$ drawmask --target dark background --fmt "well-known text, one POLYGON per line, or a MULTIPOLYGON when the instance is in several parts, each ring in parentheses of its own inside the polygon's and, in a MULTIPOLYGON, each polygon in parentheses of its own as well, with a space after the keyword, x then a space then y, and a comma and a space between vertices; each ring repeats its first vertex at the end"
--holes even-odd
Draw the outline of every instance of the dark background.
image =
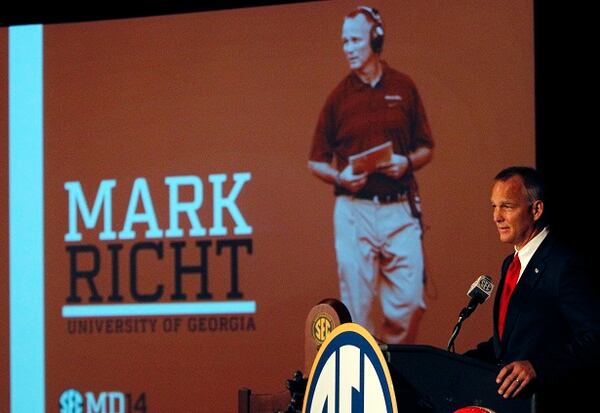
MULTIPOLYGON (((588 233, 593 232, 595 213, 593 200, 595 189, 595 172, 593 168, 596 134, 592 134, 595 115, 591 110, 595 106, 591 80, 593 51, 597 46, 592 47, 592 39, 595 32, 592 12, 580 4, 576 5, 538 0, 534 0, 536 143, 536 165, 547 180, 549 191, 548 205, 551 211, 553 229, 563 235, 565 240, 586 255, 591 257, 593 241, 584 242, 588 233)), ((176 0, 149 2, 133 7, 122 2, 84 2, 68 5, 58 2, 35 5, 28 2, 4 2, 0 15, 0 26, 39 23, 43 24, 145 16, 294 3, 300 1, 224 1, 196 2, 176 0)))
POLYGON ((597 66, 593 64, 592 43, 597 33, 594 13, 584 7, 567 7, 565 3, 559 3, 536 0, 534 4, 535 67, 536 155, 536 165, 547 181, 554 229, 562 234, 565 240, 591 259, 594 242, 591 238, 596 228, 593 198, 596 186, 595 179, 598 175, 594 168, 597 134, 593 129, 594 115, 592 74, 597 66))

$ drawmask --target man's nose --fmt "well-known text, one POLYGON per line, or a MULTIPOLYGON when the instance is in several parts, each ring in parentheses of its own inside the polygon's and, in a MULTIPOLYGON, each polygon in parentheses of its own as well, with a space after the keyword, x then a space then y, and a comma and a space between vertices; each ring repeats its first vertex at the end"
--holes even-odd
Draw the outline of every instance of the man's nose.
POLYGON ((502 215, 498 210, 494 210, 493 213, 493 218, 494 222, 501 222, 503 219, 502 215))

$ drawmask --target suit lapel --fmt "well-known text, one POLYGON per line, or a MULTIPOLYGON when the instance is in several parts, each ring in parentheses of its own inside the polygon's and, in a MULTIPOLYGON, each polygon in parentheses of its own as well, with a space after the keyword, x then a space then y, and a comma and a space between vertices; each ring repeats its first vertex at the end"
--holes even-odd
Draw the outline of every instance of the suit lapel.
POLYGON ((505 345, 509 340, 514 327, 522 311, 528 304, 529 300, 529 296, 535 288, 536 285, 542 277, 545 264, 544 260, 538 259, 534 261, 535 255, 528 264, 520 278, 510 299, 506 317, 502 343, 505 345))
POLYGON ((495 341, 500 358, 505 353, 507 344, 510 340, 514 328, 523 310, 528 304, 530 295, 543 275, 546 263, 546 259, 551 248, 552 241, 549 235, 542 243, 534 254, 524 270, 510 299, 505 322, 503 338, 500 342, 497 331, 497 324, 499 301, 501 291, 503 287, 507 269, 510 262, 510 256, 505 259, 502 269, 502 282, 496 297, 494 309, 495 341))

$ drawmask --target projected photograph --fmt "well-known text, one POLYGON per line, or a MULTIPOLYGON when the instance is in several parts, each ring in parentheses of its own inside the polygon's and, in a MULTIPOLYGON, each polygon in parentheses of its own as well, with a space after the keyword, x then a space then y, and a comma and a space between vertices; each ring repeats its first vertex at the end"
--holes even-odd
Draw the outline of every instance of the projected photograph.
MULTIPOLYGON (((50 412, 233 412, 238 408, 238 390, 245 386, 259 393, 286 392, 285 381, 305 368, 305 322, 310 309, 325 298, 342 300, 353 318, 381 342, 445 346, 471 283, 484 273, 499 279, 499 262, 511 251, 498 241, 489 206, 489 192, 494 174, 509 164, 535 163, 533 9, 532 2, 472 3, 374 1, 367 4, 346 0, 300 3, 133 18, 5 27, 0 28, 3 89, 2 201, 6 206, 2 238, 3 286, 2 361, 0 411, 36 403, 50 412), (370 41, 360 43, 366 26, 370 41)), ((469 319, 455 345, 467 350, 491 332, 491 306, 487 304, 469 319)))

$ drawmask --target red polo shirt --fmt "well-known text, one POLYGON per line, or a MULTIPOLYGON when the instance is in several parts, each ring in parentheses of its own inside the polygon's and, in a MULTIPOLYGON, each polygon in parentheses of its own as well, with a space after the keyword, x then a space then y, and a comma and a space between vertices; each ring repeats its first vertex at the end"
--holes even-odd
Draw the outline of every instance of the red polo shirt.
MULTIPOLYGON (((361 81, 359 77, 352 72, 341 81, 329 95, 319 117, 315 131, 309 158, 313 161, 330 163, 336 158, 336 167, 341 172, 347 165, 349 156, 389 141, 393 144, 394 153, 407 154, 421 147, 433 148, 434 144, 422 101, 414 83, 408 76, 393 69, 383 62, 383 72, 380 80, 374 87, 361 81)), ((380 195, 404 191, 411 185, 412 175, 399 180, 395 180, 382 174, 375 173, 370 175, 365 186, 357 195, 380 195)), ((343 188, 336 187, 335 195, 347 193, 343 188)))

